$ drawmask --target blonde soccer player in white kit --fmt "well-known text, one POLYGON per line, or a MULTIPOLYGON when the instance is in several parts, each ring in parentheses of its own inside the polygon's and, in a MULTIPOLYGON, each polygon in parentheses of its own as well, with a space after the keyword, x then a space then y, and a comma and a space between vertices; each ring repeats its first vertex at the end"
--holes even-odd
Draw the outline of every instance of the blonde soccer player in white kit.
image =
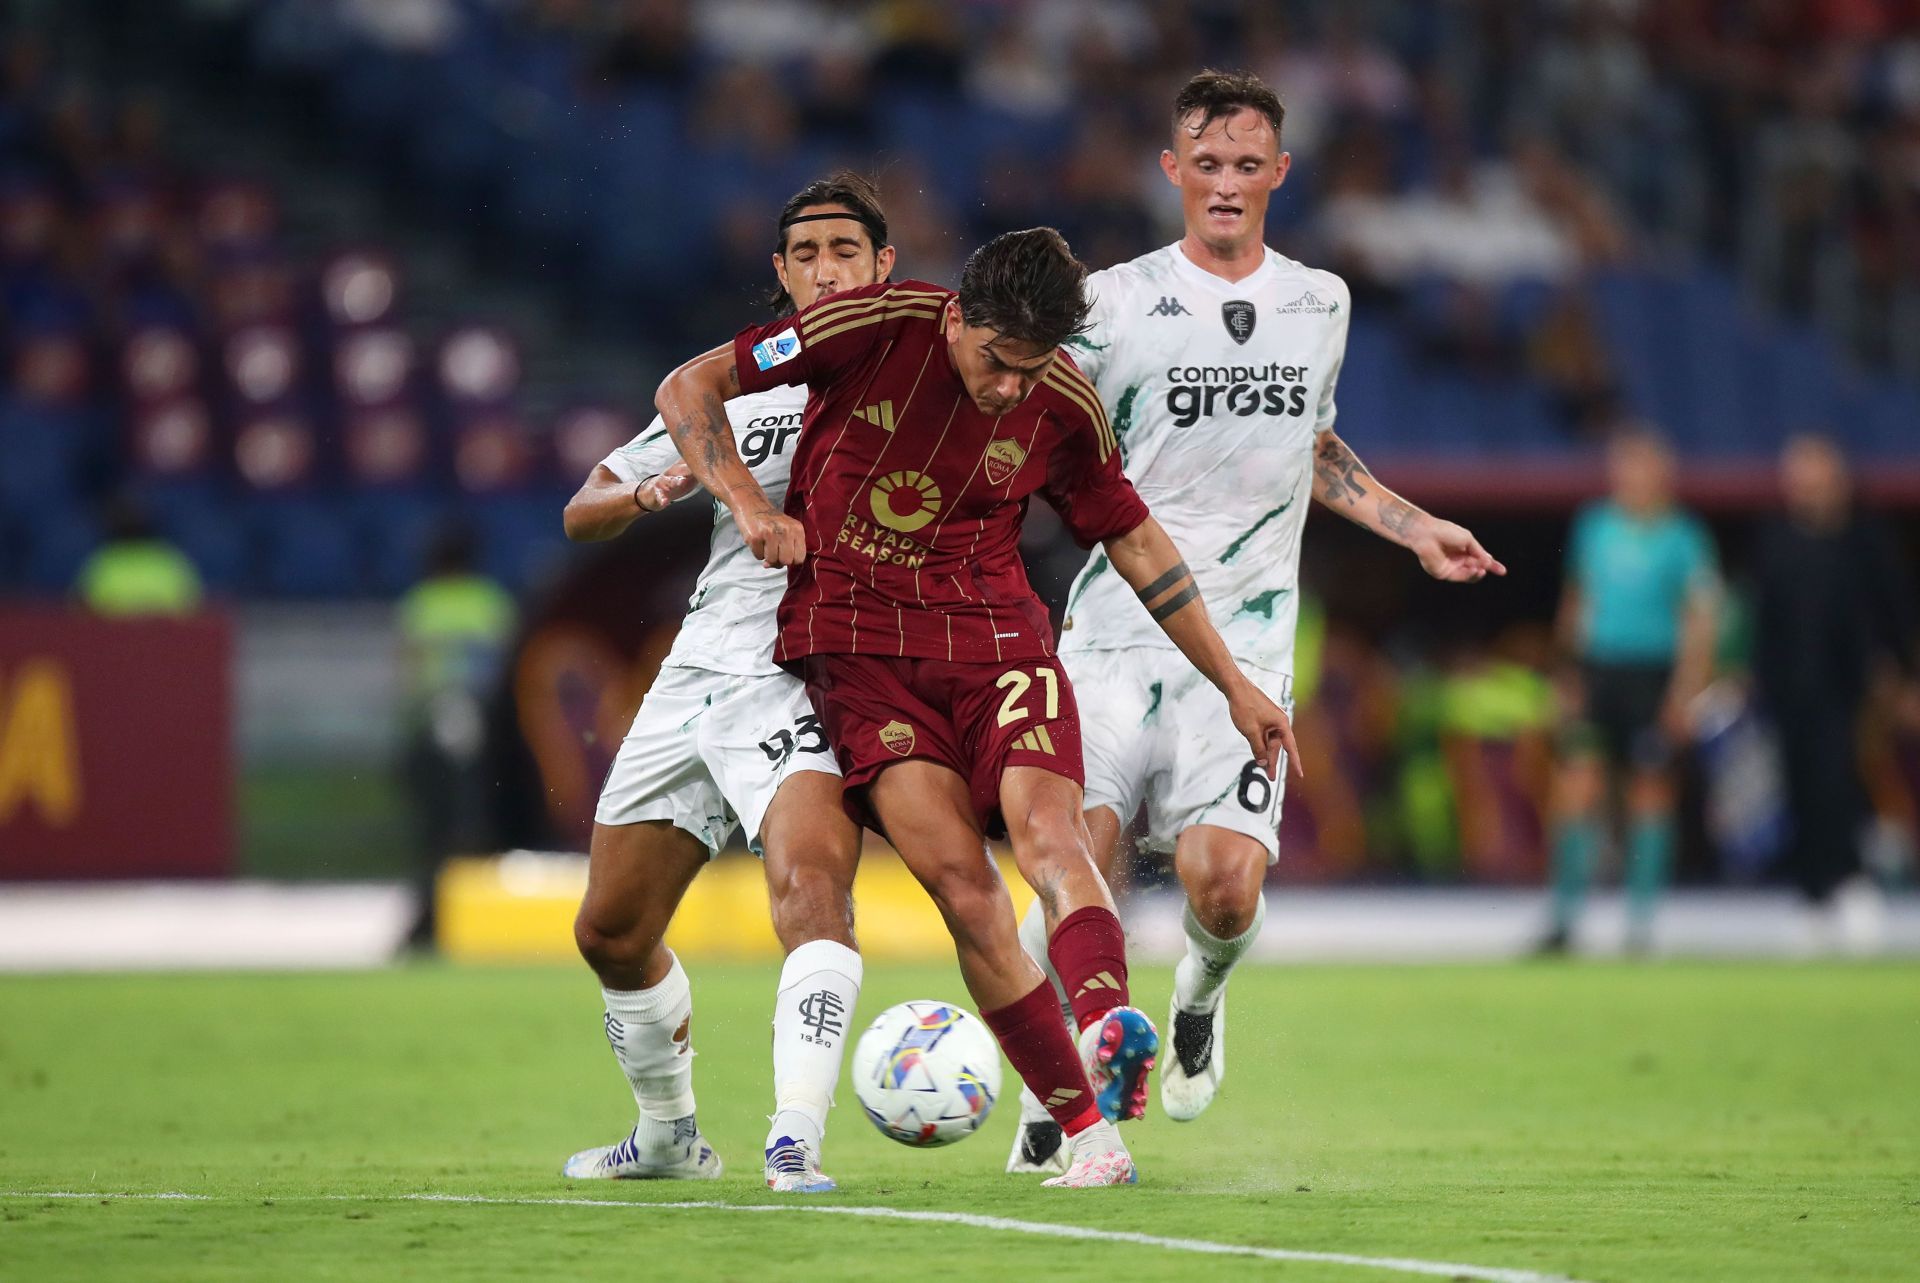
MULTIPOLYGON (((1126 474, 1190 561, 1194 584, 1238 664, 1290 716, 1301 535, 1310 498, 1413 552, 1435 578, 1463 582, 1505 572, 1467 530, 1431 516, 1380 486, 1335 432, 1335 391, 1350 319, 1350 292, 1339 276, 1290 260, 1264 245, 1265 209, 1291 163, 1279 146, 1283 112, 1278 96, 1255 76, 1207 71, 1195 76, 1177 96, 1163 170, 1182 195, 1185 234, 1179 242, 1088 277, 1094 324, 1072 347, 1075 360, 1096 385, 1119 440, 1126 474)), ((1278 821, 1287 773, 1272 781, 1247 752, 1217 691, 1182 666, 1146 608, 1097 551, 1072 586, 1059 650, 1082 706, 1088 825, 1103 873, 1109 873, 1123 827, 1145 806, 1145 849, 1172 853, 1186 896, 1186 955, 1177 966, 1169 1022, 1172 1062, 1162 1067, 1162 1106, 1176 1120, 1194 1119, 1212 1102, 1224 1073, 1224 997, 1228 976, 1261 930, 1266 870, 1278 857, 1278 821)), ((1059 1134, 1036 1103, 1025 1099, 1008 1171, 1054 1170, 1059 1166, 1059 1134)), ((1036 905, 1022 925, 1023 943, 1044 968, 1048 926, 1036 905)))
MULTIPOLYGON (((851 885, 859 853, 859 832, 842 810, 840 770, 800 680, 774 666, 775 613, 788 577, 752 556, 727 506, 716 502, 710 552, 678 635, 613 762, 596 810, 586 892, 576 922, 576 943, 602 984, 605 1033, 638 1105, 639 1120, 624 1140, 574 1153, 562 1170, 574 1179, 700 1179, 720 1176, 721 1162, 697 1125, 692 1074, 692 986, 663 936, 689 883, 738 827, 764 860, 775 932, 786 952, 772 1020, 775 1104, 764 1153, 766 1183, 775 1192, 809 1194, 836 1188, 819 1164, 826 1117, 852 1025, 863 969, 853 938, 851 885)), ((773 259, 782 310, 801 310, 828 294, 885 280, 894 259, 876 189, 864 177, 844 172, 811 184, 790 198, 781 214, 773 259)), ((697 488, 659 419, 601 463, 566 507, 565 530, 574 540, 604 540, 697 488)), ((775 503, 786 493, 807 390, 782 388, 726 403, 739 454, 775 503)))

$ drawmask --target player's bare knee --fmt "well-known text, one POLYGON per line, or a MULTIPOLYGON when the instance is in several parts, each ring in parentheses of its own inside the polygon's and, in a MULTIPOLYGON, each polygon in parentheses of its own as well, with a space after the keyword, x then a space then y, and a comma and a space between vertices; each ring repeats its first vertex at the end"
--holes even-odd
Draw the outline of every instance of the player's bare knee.
POLYGON ((636 972, 642 968, 658 941, 631 919, 610 918, 594 911, 591 906, 583 905, 575 920, 574 933, 576 945, 582 957, 597 974, 636 972))
POLYGON ((1230 939, 1244 933, 1253 923, 1258 911, 1260 886, 1235 872, 1221 871, 1202 878, 1189 888, 1189 900, 1195 918, 1208 933, 1220 939, 1230 939))

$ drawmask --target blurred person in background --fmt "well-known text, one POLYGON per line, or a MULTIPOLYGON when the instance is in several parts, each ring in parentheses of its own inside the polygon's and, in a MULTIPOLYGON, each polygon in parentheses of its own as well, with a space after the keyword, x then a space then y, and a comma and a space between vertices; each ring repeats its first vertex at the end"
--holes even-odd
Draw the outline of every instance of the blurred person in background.
POLYGON ((438 533, 428 556, 426 577, 402 596, 396 610, 402 646, 405 693, 403 778, 415 819, 416 846, 415 873, 416 914, 406 942, 410 948, 430 952, 436 940, 435 887, 440 867, 451 854, 483 850, 492 839, 492 817, 485 770, 485 702, 499 676, 516 625, 518 609, 509 591, 476 569, 473 536, 462 526, 449 526, 438 533))
POLYGON ((1558 626, 1563 651, 1578 664, 1576 709, 1565 736, 1555 784, 1551 924, 1541 952, 1562 952, 1570 948, 1609 820, 1624 810, 1627 947, 1636 953, 1650 950, 1656 904, 1670 874, 1674 847, 1675 759, 1690 737, 1690 703, 1712 677, 1719 581, 1711 537, 1700 521, 1674 504, 1675 458, 1665 441, 1641 425, 1620 430, 1606 452, 1610 497, 1581 510, 1574 522, 1558 626))
POLYGON ((1787 868, 1815 915, 1815 929, 1844 947, 1864 950, 1876 943, 1882 916, 1878 891, 1863 872, 1861 843, 1868 812, 1859 756, 1867 697, 1880 685, 1902 692, 1906 705, 1920 703, 1920 654, 1916 654, 1913 586, 1881 525, 1856 509, 1849 463, 1832 438, 1810 434, 1793 437, 1781 452, 1780 477, 1784 510, 1762 533, 1756 566, 1755 673, 1762 699, 1778 730, 1790 824, 1787 868))
POLYGON ((202 600, 202 582, 195 565, 184 553, 161 537, 146 512, 130 499, 116 499, 107 514, 107 541, 86 560, 75 579, 75 596, 90 612, 105 616, 185 616, 197 612, 202 600))

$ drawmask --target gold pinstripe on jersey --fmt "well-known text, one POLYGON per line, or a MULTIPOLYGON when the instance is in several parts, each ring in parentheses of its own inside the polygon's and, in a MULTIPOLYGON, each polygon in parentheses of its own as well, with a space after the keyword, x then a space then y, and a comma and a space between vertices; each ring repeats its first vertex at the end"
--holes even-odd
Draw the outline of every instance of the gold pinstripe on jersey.
POLYGON ((905 318, 934 319, 940 314, 937 306, 926 304, 903 304, 866 314, 854 315, 819 331, 803 335, 803 341, 809 345, 820 343, 850 330, 881 323, 890 319, 905 318))
POLYGON ((1117 448, 1117 441, 1097 393, 1083 375, 1056 362, 1043 377, 1043 383, 1059 392, 1088 414, 1095 427, 1098 443, 1098 459, 1103 463, 1117 448))

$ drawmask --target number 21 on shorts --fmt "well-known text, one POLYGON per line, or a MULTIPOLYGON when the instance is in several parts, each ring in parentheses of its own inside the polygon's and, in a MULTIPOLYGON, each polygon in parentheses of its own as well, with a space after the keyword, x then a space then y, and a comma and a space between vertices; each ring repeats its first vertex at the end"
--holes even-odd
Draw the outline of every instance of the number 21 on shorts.
POLYGON ((1050 721, 1058 718, 1060 709, 1058 673, 1052 667, 1040 667, 1035 669, 1032 675, 1022 670, 1009 670, 996 679, 995 686, 1007 692, 998 712, 997 725, 1006 726, 1032 715, 1023 702, 1037 678, 1045 689, 1045 707, 1043 720, 1050 721))

